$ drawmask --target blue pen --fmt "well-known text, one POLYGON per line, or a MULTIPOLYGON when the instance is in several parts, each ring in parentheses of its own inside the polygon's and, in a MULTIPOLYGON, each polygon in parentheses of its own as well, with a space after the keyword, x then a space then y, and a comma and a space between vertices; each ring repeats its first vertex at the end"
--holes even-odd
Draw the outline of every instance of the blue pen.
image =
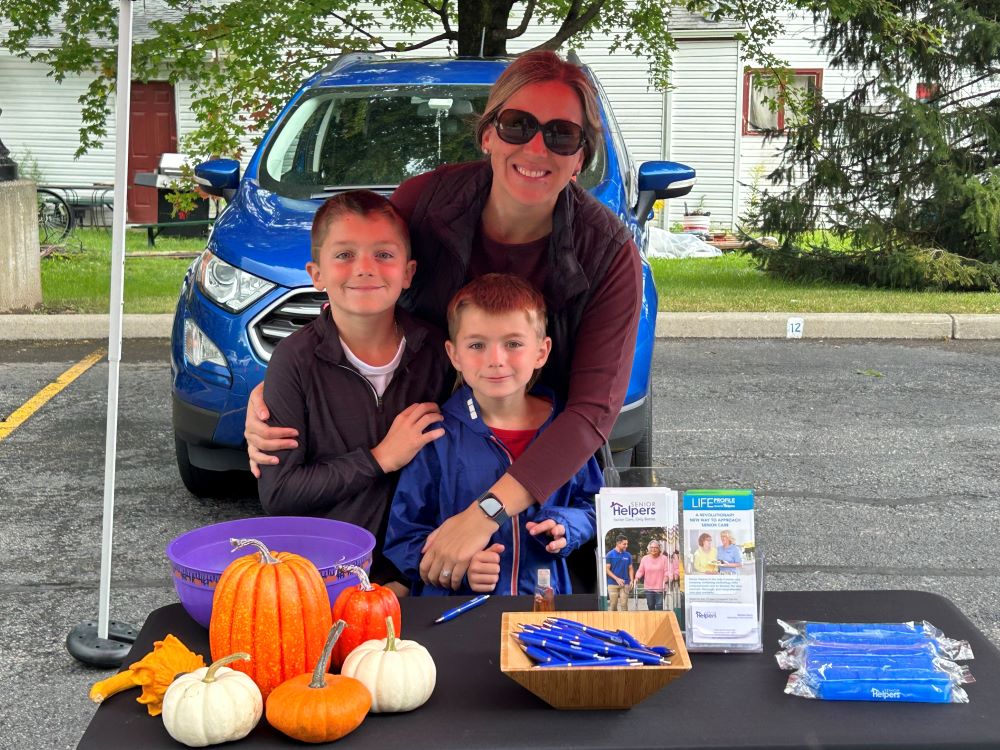
POLYGON ((484 603, 491 596, 488 594, 481 594, 466 602, 458 606, 443 613, 439 618, 435 620, 435 624, 449 621, 459 615, 484 603))
POLYGON ((622 658, 618 659, 614 659, 569 661, 565 662, 551 662, 534 665, 535 669, 549 668, 572 667, 637 667, 642 665, 640 663, 627 659, 622 658))

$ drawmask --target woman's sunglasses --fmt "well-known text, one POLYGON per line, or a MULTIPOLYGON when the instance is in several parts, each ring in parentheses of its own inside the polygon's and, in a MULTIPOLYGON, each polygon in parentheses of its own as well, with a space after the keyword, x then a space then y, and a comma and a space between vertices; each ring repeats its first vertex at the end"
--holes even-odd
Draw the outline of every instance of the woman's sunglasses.
POLYGON ((506 109, 499 113, 494 120, 494 125, 501 140, 511 145, 522 145, 531 141, 538 132, 542 132, 543 142, 549 150, 558 155, 569 156, 576 154, 583 146, 586 141, 586 137, 581 126, 570 121, 558 119, 554 119, 542 124, 530 113, 514 109, 506 109))

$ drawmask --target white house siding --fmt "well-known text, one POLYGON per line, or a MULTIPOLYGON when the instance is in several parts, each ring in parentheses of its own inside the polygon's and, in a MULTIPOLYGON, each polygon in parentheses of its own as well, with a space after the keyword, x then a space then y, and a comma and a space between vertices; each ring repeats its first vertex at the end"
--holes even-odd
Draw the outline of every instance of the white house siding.
POLYGON ((666 156, 671 160, 687 164, 697 171, 697 184, 689 196, 680 200, 668 201, 666 219, 667 224, 680 220, 685 202, 692 209, 704 198, 704 209, 710 211, 712 223, 730 226, 734 216, 734 195, 733 184, 737 159, 737 135, 740 131, 739 110, 742 90, 737 40, 725 38, 685 39, 679 42, 671 74, 672 88, 668 96, 669 140, 666 156))
MULTIPOLYGON (((114 177, 115 135, 114 101, 101 148, 92 148, 77 160, 74 155, 79 145, 79 132, 82 125, 80 98, 93 78, 86 76, 67 77, 60 85, 47 75, 49 66, 17 58, 0 49, 0 138, 19 161, 29 154, 37 163, 43 182, 51 184, 84 185, 95 183, 111 183, 114 177)), ((195 126, 189 105, 190 97, 188 84, 181 83, 175 86, 175 112, 179 139, 195 126)))
MULTIPOLYGON (((818 49, 816 42, 823 30, 814 25, 811 14, 789 12, 784 18, 785 32, 771 49, 793 69, 818 69, 822 71, 822 89, 824 98, 834 100, 840 99, 853 88, 854 71, 830 68, 827 56, 818 49)), ((741 134, 738 184, 737 217, 744 212, 752 191, 755 168, 760 167, 766 177, 757 180, 759 189, 775 192, 782 191, 782 185, 771 185, 765 178, 780 165, 780 150, 784 144, 785 138, 776 138, 765 143, 762 136, 742 135, 742 103, 737 132, 741 134)))

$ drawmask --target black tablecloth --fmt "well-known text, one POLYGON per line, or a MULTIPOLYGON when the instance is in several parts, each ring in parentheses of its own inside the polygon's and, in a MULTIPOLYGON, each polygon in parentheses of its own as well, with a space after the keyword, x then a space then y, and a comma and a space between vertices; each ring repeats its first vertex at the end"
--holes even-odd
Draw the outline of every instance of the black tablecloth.
MULTIPOLYGON (((592 711, 556 711, 501 673, 498 662, 501 611, 530 609, 530 597, 492 597, 486 604, 442 625, 431 624, 447 606, 458 602, 433 598, 403 600, 403 637, 423 643, 434 657, 438 672, 436 691, 424 706, 408 714, 370 715, 358 730, 337 742, 338 750, 357 748, 412 750, 416 748, 535 748, 576 750, 582 748, 699 748, 775 750, 781 748, 1000 748, 1000 654, 950 601, 934 594, 910 591, 766 592, 763 654, 692 654, 693 670, 630 710, 592 711), (779 633, 775 618, 827 621, 929 621, 953 638, 969 640, 976 658, 968 663, 978 682, 967 686, 970 703, 944 705, 815 701, 783 695, 787 673, 779 670, 774 659, 779 633)), ((177 748, 158 718, 150 718, 136 701, 137 691, 127 691, 102 703, 80 742, 79 748, 177 748)), ((152 649, 152 642, 172 633, 208 660, 207 631, 190 619, 179 604, 155 610, 146 621, 132 652, 137 659, 152 649)), ((304 747, 269 727, 263 718, 257 728, 234 748, 304 747)), ((570 596, 557 599, 559 609, 595 609, 594 597, 570 596)))

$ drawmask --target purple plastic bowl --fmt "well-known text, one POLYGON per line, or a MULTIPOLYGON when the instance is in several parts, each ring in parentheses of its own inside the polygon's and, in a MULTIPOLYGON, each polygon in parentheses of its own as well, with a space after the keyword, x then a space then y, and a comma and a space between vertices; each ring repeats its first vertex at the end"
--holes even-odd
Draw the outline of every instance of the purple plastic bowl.
POLYGON ((310 560, 318 569, 325 582, 331 606, 341 591, 358 583, 357 576, 338 571, 338 565, 356 565, 369 571, 376 539, 368 530, 352 524, 323 518, 284 516, 241 519, 205 526, 180 535, 167 545, 166 554, 171 564, 174 584, 181 603, 192 618, 205 627, 209 626, 215 587, 224 569, 239 556, 259 553, 252 545, 233 552, 229 538, 252 538, 260 540, 272 551, 296 553, 310 560))

